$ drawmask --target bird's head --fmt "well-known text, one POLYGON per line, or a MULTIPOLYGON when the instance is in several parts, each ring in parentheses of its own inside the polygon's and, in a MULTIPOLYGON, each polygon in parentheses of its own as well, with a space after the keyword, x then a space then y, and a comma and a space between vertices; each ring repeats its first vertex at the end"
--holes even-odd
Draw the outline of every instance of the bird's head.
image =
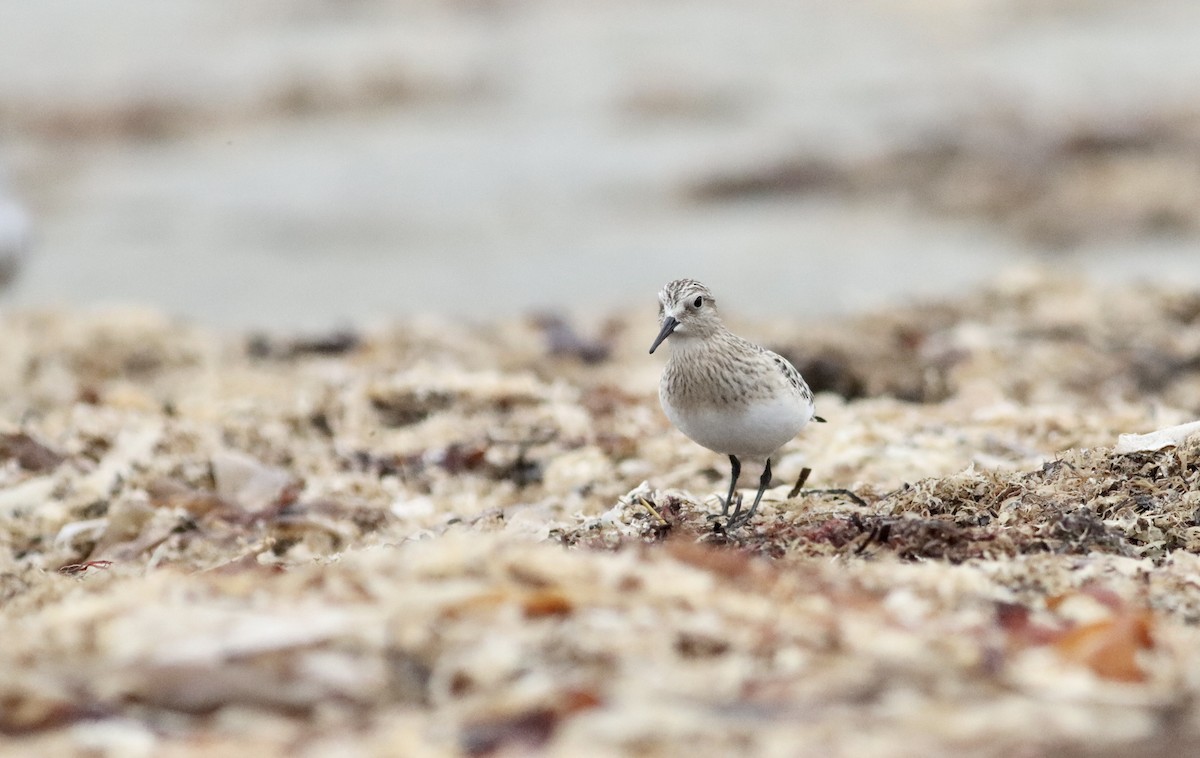
POLYGON ((650 348, 650 353, 654 353, 658 346, 669 337, 688 339, 708 336, 722 327, 717 313, 715 300, 710 290, 704 284, 692 279, 677 279, 668 283, 658 294, 660 331, 650 348))

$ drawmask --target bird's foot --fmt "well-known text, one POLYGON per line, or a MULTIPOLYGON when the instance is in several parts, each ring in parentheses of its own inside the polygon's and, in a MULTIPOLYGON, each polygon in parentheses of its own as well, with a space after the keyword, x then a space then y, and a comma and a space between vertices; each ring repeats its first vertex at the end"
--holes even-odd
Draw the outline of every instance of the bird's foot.
POLYGON ((729 517, 725 525, 725 531, 728 532, 738 529, 748 524, 753 514, 748 511, 743 513, 735 513, 729 517))

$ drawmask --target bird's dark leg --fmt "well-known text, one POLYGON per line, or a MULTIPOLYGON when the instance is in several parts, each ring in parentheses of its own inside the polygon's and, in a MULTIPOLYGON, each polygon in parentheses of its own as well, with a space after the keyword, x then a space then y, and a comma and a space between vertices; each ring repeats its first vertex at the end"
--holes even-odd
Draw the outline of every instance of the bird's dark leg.
POLYGON ((765 490, 772 479, 770 462, 769 458, 765 464, 755 499, 751 507, 742 518, 738 518, 738 511, 731 516, 727 525, 727 529, 731 529, 738 526, 748 523, 753 517, 759 504, 765 490))
MULTIPOLYGON (((729 455, 731 466, 731 480, 728 494, 725 500, 721 514, 723 517, 728 515, 729 508, 736 489, 736 485, 740 474, 740 461, 733 455, 729 455)), ((740 511, 740 502, 737 509, 740 511)))

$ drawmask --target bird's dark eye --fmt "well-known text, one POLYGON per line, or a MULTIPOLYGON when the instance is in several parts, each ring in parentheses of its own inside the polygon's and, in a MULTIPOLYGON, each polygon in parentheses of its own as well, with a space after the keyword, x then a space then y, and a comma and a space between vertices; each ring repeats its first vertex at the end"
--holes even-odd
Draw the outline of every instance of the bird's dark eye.
POLYGON ((703 296, 697 296, 694 301, 693 304, 694 307, 697 308, 701 307, 703 302, 703 296))

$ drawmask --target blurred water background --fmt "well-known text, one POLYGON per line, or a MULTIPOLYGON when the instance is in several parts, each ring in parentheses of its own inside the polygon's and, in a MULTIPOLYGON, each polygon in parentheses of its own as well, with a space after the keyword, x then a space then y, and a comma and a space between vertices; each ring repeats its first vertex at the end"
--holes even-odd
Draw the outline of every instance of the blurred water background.
POLYGON ((743 314, 812 317, 958 291, 1015 265, 1037 263, 1103 279, 1140 278, 1200 287, 1200 4, 1193 0, 741 0, 298 0, 294 2, 227 0, 42 0, 4 3, 0 13, 0 167, 32 220, 32 253, 3 303, 38 306, 133 302, 217 326, 308 329, 432 310, 481 318, 548 308, 587 314, 642 303, 650 313, 662 282, 684 274, 708 281, 728 308, 743 314))

